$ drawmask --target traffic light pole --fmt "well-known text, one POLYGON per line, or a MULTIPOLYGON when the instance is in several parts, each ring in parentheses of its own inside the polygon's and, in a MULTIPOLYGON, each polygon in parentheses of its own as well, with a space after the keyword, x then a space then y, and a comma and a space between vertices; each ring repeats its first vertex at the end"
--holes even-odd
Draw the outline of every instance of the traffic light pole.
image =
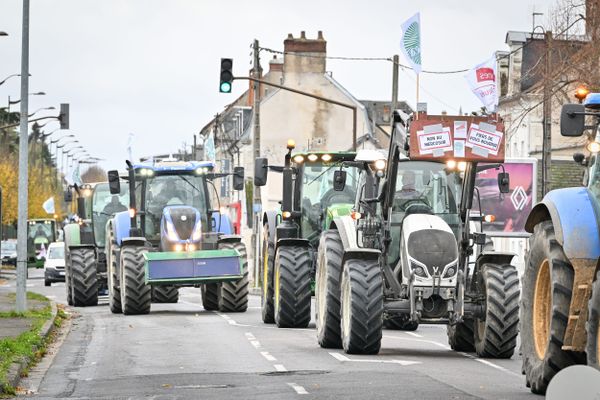
MULTIPOLYGON (((253 101, 254 123, 253 131, 254 135, 253 140, 253 151, 255 159, 260 157, 260 85, 262 73, 260 65, 259 50, 259 43, 256 38, 253 43, 253 95, 253 101)), ((260 210, 255 209, 262 203, 261 196, 261 191, 259 186, 253 185, 252 212, 252 236, 251 241, 253 253, 254 265, 253 269, 254 273, 253 279, 255 288, 258 287, 259 279, 258 280, 259 268, 259 259, 258 255, 260 251, 258 238, 260 231, 260 210)))

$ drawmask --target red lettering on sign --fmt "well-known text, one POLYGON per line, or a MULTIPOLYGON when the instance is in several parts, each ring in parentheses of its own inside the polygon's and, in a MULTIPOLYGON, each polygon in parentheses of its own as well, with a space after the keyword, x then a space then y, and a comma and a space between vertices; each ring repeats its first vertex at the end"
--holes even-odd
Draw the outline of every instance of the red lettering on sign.
POLYGON ((479 68, 476 70, 476 74, 477 82, 488 81, 495 81, 495 76, 493 68, 490 68, 487 67, 483 68, 479 68))

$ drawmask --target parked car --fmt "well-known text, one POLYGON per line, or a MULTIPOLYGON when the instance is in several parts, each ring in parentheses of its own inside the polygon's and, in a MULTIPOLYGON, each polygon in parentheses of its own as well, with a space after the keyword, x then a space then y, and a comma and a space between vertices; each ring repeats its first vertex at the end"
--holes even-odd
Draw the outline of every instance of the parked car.
POLYGON ((1 256, 0 256, 2 264, 16 265, 17 251, 16 241, 12 240, 1 241, 1 256))
POLYGON ((51 286, 51 283, 60 282, 65 282, 65 262, 64 243, 60 242, 54 242, 49 245, 44 264, 44 270, 45 286, 51 286))

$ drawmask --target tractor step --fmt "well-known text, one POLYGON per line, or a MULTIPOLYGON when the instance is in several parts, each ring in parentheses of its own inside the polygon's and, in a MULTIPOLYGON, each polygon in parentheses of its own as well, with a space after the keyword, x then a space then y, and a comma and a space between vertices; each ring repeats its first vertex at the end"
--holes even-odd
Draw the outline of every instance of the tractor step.
POLYGON ((202 250, 191 252, 149 252, 144 255, 145 261, 145 280, 147 284, 190 284, 210 282, 221 282, 238 280, 243 278, 243 262, 238 251, 234 249, 224 249, 220 250, 202 250))

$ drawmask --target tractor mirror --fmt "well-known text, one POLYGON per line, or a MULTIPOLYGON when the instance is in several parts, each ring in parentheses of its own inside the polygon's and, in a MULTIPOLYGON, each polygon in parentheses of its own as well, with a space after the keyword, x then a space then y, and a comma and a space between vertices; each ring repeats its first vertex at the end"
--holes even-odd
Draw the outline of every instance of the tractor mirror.
POLYGON ((503 172, 502 173, 498 173, 498 185, 500 193, 509 193, 510 188, 510 184, 509 173, 503 172))
POLYGON ((244 167, 234 167, 233 178, 233 189, 237 191, 242 190, 243 190, 244 186, 244 167))
POLYGON ((112 171, 108 171, 108 178, 110 193, 114 195, 115 194, 120 194, 120 179, 119 174, 117 170, 110 170, 112 171))
POLYGON ((336 191, 343 191, 345 187, 346 181, 346 175, 347 175, 346 171, 340 170, 336 170, 334 173, 334 179, 333 183, 335 192, 336 191))
POLYGON ((69 190, 67 189, 64 193, 64 201, 67 203, 72 202, 73 196, 71 190, 69 190))
POLYGON ((562 106, 560 123, 561 131, 561 135, 568 137, 580 137, 585 129, 585 115, 583 114, 585 111, 585 107, 581 104, 566 104, 562 106))
POLYGON ((268 158, 258 158, 255 160, 254 183, 255 186, 262 186, 266 185, 267 181, 268 167, 268 158))

